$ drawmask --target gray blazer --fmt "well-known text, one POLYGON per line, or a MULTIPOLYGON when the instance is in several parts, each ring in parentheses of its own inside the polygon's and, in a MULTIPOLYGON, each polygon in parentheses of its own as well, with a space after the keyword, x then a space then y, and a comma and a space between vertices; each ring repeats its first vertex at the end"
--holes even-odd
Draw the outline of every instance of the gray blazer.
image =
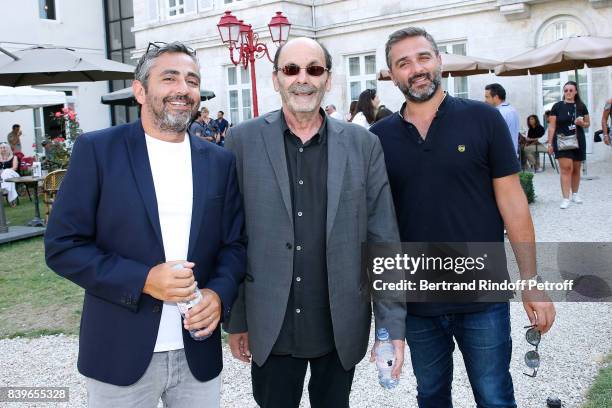
MULTIPOLYGON (((328 287, 335 345, 343 367, 348 370, 356 365, 366 353, 371 322, 372 305, 363 294, 367 283, 360 270, 362 242, 399 242, 399 237, 394 209, 381 146, 377 137, 360 126, 328 118, 327 251, 328 287)), ((247 273, 224 329, 230 333, 249 332, 249 345, 254 361, 261 366, 266 360, 280 332, 286 310, 293 275, 294 233, 289 182, 282 130, 280 111, 275 111, 229 129, 224 145, 236 155, 239 187, 243 197, 248 241, 248 262, 247 273)), ((388 327, 392 339, 403 339, 405 335, 405 304, 375 302, 374 309, 377 327, 388 327)))

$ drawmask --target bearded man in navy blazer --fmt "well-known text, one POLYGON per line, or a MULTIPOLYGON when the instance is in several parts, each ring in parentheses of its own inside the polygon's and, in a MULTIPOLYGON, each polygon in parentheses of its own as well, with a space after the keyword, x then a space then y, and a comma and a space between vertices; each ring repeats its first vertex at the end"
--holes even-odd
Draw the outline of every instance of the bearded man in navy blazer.
POLYGON ((69 168, 58 195, 45 235, 46 260, 51 269, 85 289, 80 333, 78 369, 86 377, 89 407, 157 407, 160 397, 168 407, 219 406, 222 361, 219 323, 229 312, 246 269, 246 254, 243 230, 244 217, 237 183, 234 155, 217 146, 187 134, 188 125, 200 102, 200 69, 195 52, 179 43, 161 45, 151 43, 136 67, 133 92, 141 107, 141 121, 85 134, 76 140, 69 168), (203 299, 182 319, 175 303, 193 299, 197 287, 203 299))

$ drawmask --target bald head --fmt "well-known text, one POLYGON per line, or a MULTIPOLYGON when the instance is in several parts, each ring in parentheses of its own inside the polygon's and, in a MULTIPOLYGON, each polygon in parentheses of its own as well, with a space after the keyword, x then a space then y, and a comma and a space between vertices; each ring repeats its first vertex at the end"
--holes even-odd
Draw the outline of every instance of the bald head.
POLYGON ((275 54, 273 67, 274 71, 278 71, 279 67, 284 66, 284 60, 300 53, 307 52, 315 58, 319 58, 325 63, 325 67, 331 72, 332 64, 332 58, 327 49, 321 44, 315 40, 305 37, 297 37, 285 43, 278 48, 275 54))

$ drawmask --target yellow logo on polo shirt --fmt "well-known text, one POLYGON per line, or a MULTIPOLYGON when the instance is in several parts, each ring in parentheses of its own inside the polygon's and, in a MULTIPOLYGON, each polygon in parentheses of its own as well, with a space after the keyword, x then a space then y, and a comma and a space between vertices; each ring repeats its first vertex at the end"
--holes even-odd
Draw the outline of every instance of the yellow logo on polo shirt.
POLYGON ((465 152, 465 145, 458 145, 458 151, 462 153, 465 152))

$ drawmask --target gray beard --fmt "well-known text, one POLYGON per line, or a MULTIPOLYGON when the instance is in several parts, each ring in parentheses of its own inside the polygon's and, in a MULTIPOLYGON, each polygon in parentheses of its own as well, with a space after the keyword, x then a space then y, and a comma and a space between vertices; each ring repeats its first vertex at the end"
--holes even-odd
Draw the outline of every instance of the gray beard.
POLYGON ((407 84, 398 83, 398 87, 404 95, 408 101, 418 103, 429 101, 434 96, 436 92, 439 88, 441 84, 441 70, 438 68, 435 72, 430 84, 425 90, 418 92, 414 91, 409 85, 410 79, 407 84))
POLYGON ((281 90, 280 92, 283 105, 287 107, 291 111, 295 113, 304 113, 318 111, 320 107, 321 102, 323 98, 324 94, 321 90, 311 85, 299 84, 294 84, 286 90, 281 90), (291 102, 291 95, 290 93, 295 91, 309 92, 313 91, 315 96, 316 96, 311 105, 300 106, 291 102))
POLYGON ((175 115, 169 113, 164 109, 160 112, 158 112, 153 109, 152 111, 154 115, 155 122, 161 131, 166 132, 179 133, 184 132, 187 128, 191 120, 192 113, 188 111, 175 115))
POLYGON ((174 133, 178 133, 185 132, 196 110, 199 106, 195 104, 192 111, 186 111, 175 114, 171 114, 166 108, 166 103, 162 98, 162 109, 157 111, 155 101, 151 101, 150 106, 155 125, 163 132, 174 133))

